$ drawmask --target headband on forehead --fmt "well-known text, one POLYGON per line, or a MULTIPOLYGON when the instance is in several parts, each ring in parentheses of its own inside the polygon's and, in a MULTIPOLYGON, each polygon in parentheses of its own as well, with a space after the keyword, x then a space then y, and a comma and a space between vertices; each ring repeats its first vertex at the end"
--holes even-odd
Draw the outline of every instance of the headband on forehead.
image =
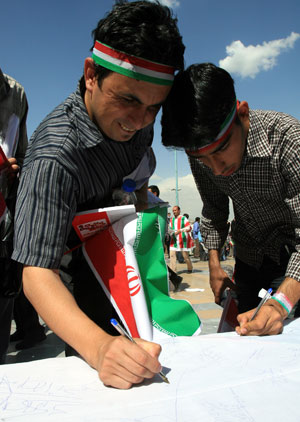
POLYGON ((217 136, 213 142, 208 145, 201 147, 196 150, 190 150, 186 149, 186 153, 191 156, 203 153, 210 149, 214 148, 224 141, 230 132, 233 125, 234 124, 237 113, 239 102, 238 100, 235 100, 234 104, 231 110, 227 116, 225 120, 221 126, 219 134, 217 136))
POLYGON ((161 64, 148 60, 129 55, 124 52, 114 49, 100 42, 96 41, 93 49, 93 53, 92 57, 95 63, 115 72, 119 73, 125 76, 152 83, 162 85, 172 85, 174 77, 175 68, 170 66, 161 64))

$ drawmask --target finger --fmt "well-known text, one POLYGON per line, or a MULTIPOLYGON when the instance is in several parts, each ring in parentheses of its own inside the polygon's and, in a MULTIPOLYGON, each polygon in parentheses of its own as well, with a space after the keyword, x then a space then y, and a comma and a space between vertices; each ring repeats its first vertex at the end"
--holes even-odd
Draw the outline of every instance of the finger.
POLYGON ((110 386, 121 389, 129 389, 133 384, 137 384, 143 381, 144 378, 138 378, 137 376, 133 376, 130 372, 124 370, 123 366, 115 365, 111 366, 107 364, 102 366, 101 370, 98 372, 98 376, 105 385, 110 386))
POLYGON ((14 172, 18 172, 19 170, 19 166, 17 164, 13 164, 12 166, 11 164, 11 170, 14 172))
POLYGON ((237 318, 238 323, 239 321, 239 326, 236 327, 236 332, 240 335, 247 335, 248 333, 248 324, 250 321, 255 311, 255 309, 254 309, 238 315, 237 318))
POLYGON ((16 158, 12 157, 10 158, 8 158, 8 163, 9 161, 10 165, 16 164, 17 162, 16 158))
POLYGON ((139 346, 140 346, 156 360, 157 360, 160 354, 162 349, 160 345, 159 344, 143 340, 144 339, 137 338, 135 339, 134 339, 139 346))
POLYGON ((226 279, 225 280, 225 287, 226 287, 234 291, 237 291, 237 287, 235 283, 234 283, 228 278, 226 279))

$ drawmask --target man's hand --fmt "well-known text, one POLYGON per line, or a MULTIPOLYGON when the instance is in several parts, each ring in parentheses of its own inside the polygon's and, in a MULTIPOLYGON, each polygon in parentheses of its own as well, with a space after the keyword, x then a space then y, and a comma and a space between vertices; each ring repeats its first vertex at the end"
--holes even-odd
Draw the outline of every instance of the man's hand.
POLYGON ((11 184, 17 175, 20 169, 15 158, 13 158, 13 157, 8 159, 8 164, 6 169, 5 170, 7 175, 7 179, 11 184))
POLYGON ((57 270, 53 270, 29 266, 25 266, 23 272, 23 279, 24 293, 50 328, 85 359, 87 363, 98 371, 100 379, 106 384, 117 388, 128 389, 134 384, 142 382, 146 378, 151 378, 162 369, 158 359, 161 349, 160 345, 135 338, 136 345, 123 336, 112 337, 108 334, 87 317, 78 306, 74 298, 61 281, 57 270))
MULTIPOLYGON (((256 310, 254 309, 239 315, 237 318, 240 326, 236 328, 236 332, 241 335, 269 335, 280 334, 283 329, 283 321, 288 315, 287 311, 282 307, 280 303, 273 299, 269 299, 260 309, 253 321, 249 321, 256 310)), ((280 292, 287 296, 292 305, 294 305, 300 300, 300 283, 294 279, 287 277, 277 290, 278 294, 280 292)))
POLYGON ((221 266, 217 268, 211 269, 210 272, 210 285, 215 297, 215 302, 216 304, 220 304, 224 290, 227 288, 229 288, 233 290, 236 290, 236 285, 232 282, 228 276, 228 274, 223 270, 221 266))
POLYGON ((141 383, 145 378, 149 379, 161 370, 161 366, 158 361, 158 357, 161 351, 160 345, 140 339, 135 339, 137 344, 132 343, 126 338, 122 336, 112 337, 110 335, 108 341, 104 343, 99 351, 99 359, 97 369, 101 380, 106 385, 121 389, 128 389, 134 384, 141 383))
POLYGON ((220 304, 224 290, 227 288, 234 290, 236 290, 236 285, 231 281, 226 272, 222 269, 219 258, 219 250, 209 250, 209 261, 210 281, 210 285, 215 297, 215 303, 220 304))
POLYGON ((281 306, 281 305, 274 300, 268 300, 261 308, 254 319, 250 321, 255 309, 248 311, 237 316, 237 319, 240 325, 236 327, 236 332, 240 335, 271 335, 280 334, 283 329, 283 321, 287 315, 287 313, 281 306))

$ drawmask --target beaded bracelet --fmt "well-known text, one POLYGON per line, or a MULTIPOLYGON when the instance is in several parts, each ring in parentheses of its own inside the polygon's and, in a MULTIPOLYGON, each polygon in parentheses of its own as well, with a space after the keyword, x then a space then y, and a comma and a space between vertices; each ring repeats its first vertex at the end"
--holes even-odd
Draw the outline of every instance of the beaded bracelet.
POLYGON ((275 300, 286 310, 288 314, 290 313, 293 307, 293 305, 285 294, 281 292, 280 292, 272 295, 270 299, 274 299, 275 300))

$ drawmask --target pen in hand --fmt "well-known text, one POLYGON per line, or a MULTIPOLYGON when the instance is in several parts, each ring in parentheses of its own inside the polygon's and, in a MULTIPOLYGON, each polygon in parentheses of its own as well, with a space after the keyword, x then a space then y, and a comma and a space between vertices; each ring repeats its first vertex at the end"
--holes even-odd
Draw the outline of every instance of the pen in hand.
POLYGON ((255 317, 260 309, 267 300, 271 297, 272 289, 273 288, 269 288, 265 295, 260 302, 250 320, 251 322, 255 317))
MULTIPOLYGON (((137 344, 127 331, 118 323, 116 319, 112 318, 110 321, 111 323, 114 327, 120 334, 124 336, 129 340, 134 343, 137 344)), ((160 370, 159 375, 163 381, 169 384, 169 382, 168 378, 164 375, 162 371, 161 372, 160 370)))

